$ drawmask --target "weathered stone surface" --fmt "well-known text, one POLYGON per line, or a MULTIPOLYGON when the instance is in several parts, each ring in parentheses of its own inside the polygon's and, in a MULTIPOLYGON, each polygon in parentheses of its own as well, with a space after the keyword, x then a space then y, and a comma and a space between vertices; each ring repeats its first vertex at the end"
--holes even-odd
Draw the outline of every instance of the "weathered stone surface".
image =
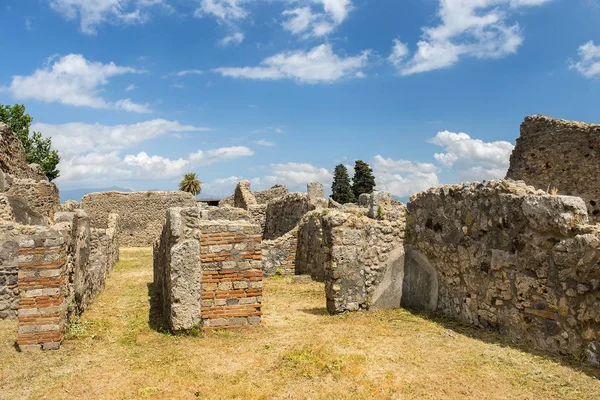
POLYGON ((581 197, 585 203, 589 214, 594 221, 600 221, 600 162, 600 125, 588 124, 571 121, 559 120, 539 115, 526 117, 521 125, 520 134, 510 160, 510 166, 506 178, 523 181, 539 189, 549 191, 556 187, 559 193, 564 195, 581 197))
POLYGON ((264 240, 272 240, 282 236, 294 229, 304 215, 308 212, 315 209, 316 205, 312 202, 308 195, 304 193, 290 193, 286 195, 270 201, 267 206, 264 233, 264 240))
MULTIPOLYGON (((524 184, 505 181, 493 181, 480 184, 450 185, 430 189, 412 197, 408 205, 408 247, 402 305, 438 311, 472 325, 496 329, 515 339, 526 341, 533 347, 552 352, 572 355, 594 352, 600 329, 600 228, 585 224, 585 207, 581 199, 563 196, 550 196, 524 184), (437 300, 434 288, 437 284, 437 300)), ((590 353, 588 357, 592 362, 594 356, 590 353)))
MULTIPOLYGON (((269 189, 262 191, 256 192, 252 192, 256 200, 257 204, 267 204, 269 201, 287 194, 288 190, 285 185, 277 184, 269 189)), ((219 202, 219 207, 223 207, 227 206, 234 207, 235 205, 235 195, 231 195, 223 199, 219 202)))
POLYGON ((234 207, 241 208, 247 210, 251 206, 257 204, 256 199, 250 189, 250 181, 244 180, 238 183, 235 189, 234 198, 234 207))
POLYGON ((12 178, 9 174, 2 177, 4 182, 3 187, 4 194, 7 198, 12 208, 15 221, 22 224, 31 225, 48 225, 52 223, 55 213, 58 209, 60 204, 60 198, 58 189, 55 184, 42 180, 12 178))
POLYGON ((307 192, 308 196, 317 199, 324 199, 325 195, 324 188, 323 184, 318 182, 312 182, 307 184, 307 192))
POLYGON ((323 253, 325 285, 328 311, 332 314, 362 309, 399 307, 401 301, 404 266, 404 242, 405 220, 401 217, 394 220, 376 220, 365 216, 362 209, 358 208, 352 212, 332 210, 322 214, 323 253))
POLYGON ((282 236, 271 240, 264 240, 262 243, 262 267, 264 276, 285 275, 294 275, 295 271, 297 247, 298 228, 296 227, 282 236))
POLYGON ((322 215, 330 210, 318 209, 307 213, 302 219, 298 225, 298 236, 295 265, 295 273, 298 275, 309 275, 315 281, 323 282, 325 273, 325 262, 327 257, 323 243, 322 215))
POLYGON ((57 211, 66 212, 72 212, 76 210, 81 208, 81 204, 79 202, 72 200, 68 200, 64 203, 59 205, 59 206, 57 211))
POLYGON ((246 220, 214 220, 202 219, 204 210, 198 207, 169 209, 160 239, 154 245, 154 287, 159 296, 163 315, 172 331, 188 331, 197 327, 204 329, 232 329, 260 324, 262 295, 261 244, 261 227, 246 220))
POLYGON ((11 129, 5 124, 0 122, 0 170, 5 173, 9 174, 16 178, 32 179, 38 181, 45 181, 46 177, 41 170, 38 165, 31 164, 27 164, 25 151, 21 142, 11 129))
POLYGON ((197 203, 193 195, 185 192, 116 192, 93 193, 84 196, 81 203, 82 207, 89 216, 91 227, 104 229, 108 228, 108 213, 115 213, 119 215, 119 227, 118 239, 121 246, 131 246, 136 247, 152 245, 161 232, 167 209, 173 207, 195 207, 197 203))

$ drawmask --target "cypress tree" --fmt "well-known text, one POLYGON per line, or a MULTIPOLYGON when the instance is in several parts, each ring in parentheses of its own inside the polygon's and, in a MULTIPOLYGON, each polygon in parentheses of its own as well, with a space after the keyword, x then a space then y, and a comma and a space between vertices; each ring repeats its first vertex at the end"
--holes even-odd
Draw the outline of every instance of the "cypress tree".
POLYGON ((361 194, 366 193, 370 194, 373 192, 376 185, 375 180, 372 169, 368 164, 361 160, 357 160, 355 164, 355 170, 353 180, 352 190, 355 198, 358 199, 361 194))
POLYGON ((342 204, 355 202, 355 198, 353 193, 347 168, 342 164, 340 164, 335 167, 334 173, 334 177, 332 185, 332 199, 337 202, 342 204))

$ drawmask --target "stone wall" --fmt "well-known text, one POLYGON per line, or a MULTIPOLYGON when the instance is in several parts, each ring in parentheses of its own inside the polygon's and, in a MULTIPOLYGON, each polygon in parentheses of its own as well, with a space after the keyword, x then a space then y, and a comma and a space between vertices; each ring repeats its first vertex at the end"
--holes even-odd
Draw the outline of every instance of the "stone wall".
POLYGON ((317 206, 309 197, 306 193, 290 193, 282 197, 277 198, 268 202, 266 213, 266 218, 264 232, 264 240, 272 240, 282 236, 294 229, 306 213, 315 209, 317 206))
POLYGON ((63 289, 67 278, 65 272, 67 246, 61 233, 53 230, 40 228, 30 237, 19 240, 19 271, 18 286, 20 295, 18 317, 18 336, 17 343, 21 351, 44 349, 58 349, 62 342, 66 326, 66 303, 63 289))
POLYGON ((160 239, 154 245, 154 287, 159 295, 163 315, 172 331, 186 331, 199 327, 203 329, 228 329, 249 327, 260 324, 262 295, 261 242, 261 234, 260 227, 245 220, 208 220, 202 218, 202 209, 195 207, 169 209, 160 239))
MULTIPOLYGON (((285 185, 278 184, 266 190, 257 192, 252 192, 257 204, 267 204, 269 201, 287 194, 288 190, 285 185)), ((235 206, 235 195, 231 195, 223 199, 219 202, 219 207, 224 207, 228 206, 233 207, 235 206)))
POLYGON ((252 205, 258 204, 257 203, 256 199, 250 189, 250 182, 246 180, 239 182, 236 186, 234 196, 234 207, 241 208, 246 210, 252 205))
POLYGON ((515 148, 511 156, 507 177, 516 180, 523 180, 528 184, 540 189, 548 191, 557 188, 559 194, 577 196, 584 199, 589 213, 593 221, 600 221, 600 147, 600 125, 588 124, 578 122, 558 120, 539 115, 526 117, 520 128, 520 136, 517 140, 515 148))
POLYGON ((408 205, 408 235, 402 305, 440 312, 469 324, 495 329, 513 338, 526 341, 533 347, 552 352, 578 356, 587 355, 588 360, 600 360, 600 228, 585 224, 588 219, 586 205, 581 198, 549 195, 520 183, 493 181, 482 184, 451 185, 434 188, 414 196, 408 205))
POLYGON ((193 195, 189 193, 179 191, 177 192, 112 192, 94 193, 84 196, 82 200, 82 207, 90 217, 90 227, 106 229, 108 225, 108 213, 116 213, 120 216, 118 239, 121 246, 131 246, 136 247, 151 246, 159 235, 163 226, 166 210, 172 207, 189 207, 196 206, 196 201, 193 195))
POLYGON ((295 274, 302 275, 310 275, 313 280, 323 282, 325 271, 325 260, 327 256, 323 244, 322 217, 322 213, 331 211, 318 210, 310 212, 304 216, 298 226, 298 236, 295 263, 295 274))
POLYGON ((328 311, 333 314, 349 311, 366 310, 373 308, 398 308, 402 297, 402 285, 404 266, 404 248, 405 218, 394 220, 376 220, 364 215, 368 210, 359 208, 353 212, 331 210, 322 216, 324 271, 325 287, 328 311))
POLYGON ((13 318, 17 317, 19 297, 19 290, 17 285, 18 281, 18 273, 19 269, 18 264, 19 245, 18 234, 14 229, 9 229, 8 225, 0 223, 0 319, 13 318))
POLYGON ((0 172, 0 192, 4 193, 9 204, 12 210, 12 220, 21 224, 34 225, 49 225, 53 220, 55 212, 58 210, 60 204, 59 191, 55 184, 42 180, 16 178, 8 174, 0 172))
POLYGON ((262 243, 262 267, 264 276, 285 275, 292 275, 296 274, 295 268, 298 237, 298 226, 281 237, 271 240, 264 240, 262 243))

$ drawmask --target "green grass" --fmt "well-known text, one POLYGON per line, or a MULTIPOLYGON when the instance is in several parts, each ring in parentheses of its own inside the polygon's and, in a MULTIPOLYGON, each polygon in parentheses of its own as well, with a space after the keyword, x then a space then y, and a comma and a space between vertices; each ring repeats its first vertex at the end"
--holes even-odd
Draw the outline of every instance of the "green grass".
POLYGON ((54 352, 20 353, 15 350, 16 321, 0 321, 0 399, 9 399, 361 399, 600 399, 600 381, 594 378, 600 371, 587 369, 580 365, 521 351, 507 339, 494 333, 468 328, 443 319, 431 319, 402 310, 379 311, 332 316, 326 314, 323 284, 313 282, 303 283, 284 277, 265 281, 263 326, 254 330, 200 333, 197 337, 174 335, 152 328, 149 322, 149 296, 148 283, 152 282, 151 249, 122 249, 121 260, 109 278, 104 290, 85 314, 70 323, 66 340, 60 350, 54 352))

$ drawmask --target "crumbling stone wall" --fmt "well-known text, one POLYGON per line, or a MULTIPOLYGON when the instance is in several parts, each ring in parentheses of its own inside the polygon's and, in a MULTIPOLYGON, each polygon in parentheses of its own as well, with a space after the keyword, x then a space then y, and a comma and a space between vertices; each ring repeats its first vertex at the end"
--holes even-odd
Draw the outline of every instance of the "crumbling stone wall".
POLYGON ((322 216, 324 271, 325 287, 328 311, 333 314, 349 311, 366 310, 373 308, 395 308, 399 306, 402 296, 402 286, 404 266, 404 253, 405 219, 401 217, 394 220, 376 220, 366 216, 367 210, 359 208, 352 212, 345 212, 337 210, 331 210, 322 216))
POLYGON ((261 241, 260 227, 245 220, 207 220, 202 218, 202 209, 197 207, 169 209, 160 239, 154 245, 154 287, 159 295, 164 317, 173 331, 185 331, 200 327, 205 330, 210 329, 222 329, 245 328, 260 324, 262 296, 261 241))
POLYGON ((115 213, 119 215, 119 223, 120 227, 118 237, 121 246, 131 246, 136 247, 151 246, 159 235, 163 226, 166 210, 172 207, 189 207, 196 206, 196 200, 192 194, 180 191, 176 192, 116 192, 93 193, 84 196, 81 203, 82 207, 90 217, 90 227, 106 229, 108 225, 108 213, 115 213))
POLYGON ((16 178, 31 179, 38 181, 45 181, 47 180, 38 164, 27 164, 25 150, 20 140, 12 130, 5 124, 0 122, 0 171, 11 175, 16 178))
MULTIPOLYGON (((256 192, 252 192, 257 204, 265 204, 274 199, 285 195, 289 192, 285 185, 277 184, 269 189, 262 191, 256 192)), ((219 202, 219 207, 224 207, 228 206, 233 207, 235 206, 235 195, 231 195, 223 199, 219 202)))
POLYGON ((481 184, 449 185, 431 189, 413 196, 408 206, 408 235, 402 305, 441 312, 469 324, 496 329, 513 338, 527 341, 532 346, 547 351, 580 356, 585 354, 591 361, 600 359, 600 228, 588 225, 586 205, 580 197, 552 196, 520 183, 493 181, 481 184))
POLYGON ((58 189, 55 184, 43 180, 23 179, 14 178, 11 176, 0 172, 0 189, 6 197, 13 210, 13 220, 22 224, 49 225, 53 221, 55 212, 58 210, 60 203, 60 198, 58 189))
POLYGON ((295 257, 295 274, 302 275, 310 275, 313 280, 323 282, 325 273, 325 260, 327 256, 323 244, 322 214, 330 210, 315 210, 306 214, 302 219, 298 226, 298 234, 297 247, 295 257))
POLYGON ((295 275, 296 254, 298 238, 298 226, 282 236, 272 240, 264 240, 262 243, 262 253, 263 257, 262 267, 264 276, 285 275, 295 275))
POLYGON ((258 204, 257 203, 256 199, 250 189, 250 182, 246 180, 239 182, 236 186, 234 196, 234 207, 241 208, 246 210, 252 205, 258 204))
POLYGON ((290 193, 286 195, 272 200, 267 204, 266 217, 264 232, 264 240, 272 240, 282 236, 294 229, 304 215, 310 211, 314 210, 317 206, 305 193, 290 193))
POLYGON ((596 222, 600 221, 600 147, 600 125, 588 124, 572 121, 558 120, 539 115, 527 117, 521 125, 520 136, 517 140, 515 148, 511 156, 507 177, 516 180, 523 180, 528 184, 540 189, 548 191, 554 188, 558 189, 559 194, 577 196, 584 199, 591 219, 596 222))

